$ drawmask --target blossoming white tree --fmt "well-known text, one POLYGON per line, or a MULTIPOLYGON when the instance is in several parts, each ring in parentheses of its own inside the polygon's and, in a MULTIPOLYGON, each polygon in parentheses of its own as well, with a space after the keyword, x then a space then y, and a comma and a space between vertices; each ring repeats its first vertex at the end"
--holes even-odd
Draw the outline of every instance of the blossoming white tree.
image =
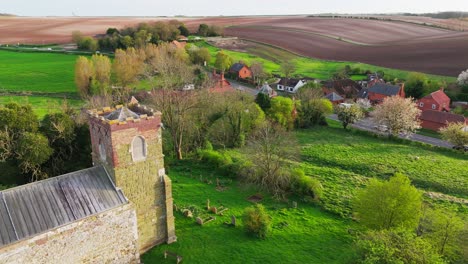
POLYGON ((396 136, 400 133, 407 135, 415 132, 415 130, 420 128, 419 116, 421 112, 411 98, 404 98, 397 96, 394 96, 385 98, 382 104, 378 105, 373 113, 373 119, 381 125, 387 126, 388 130, 391 135, 396 136))
POLYGON ((462 71, 458 77, 457 80, 459 85, 468 85, 468 68, 466 71, 462 71))

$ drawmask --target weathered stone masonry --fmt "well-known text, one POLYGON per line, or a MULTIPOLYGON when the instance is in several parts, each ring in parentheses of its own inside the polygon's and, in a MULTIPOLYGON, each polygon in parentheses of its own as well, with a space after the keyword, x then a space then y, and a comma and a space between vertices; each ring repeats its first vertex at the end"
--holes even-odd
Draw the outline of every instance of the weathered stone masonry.
POLYGON ((17 264, 30 263, 139 263, 139 254, 137 242, 137 226, 135 212, 134 208, 132 204, 126 204, 83 219, 38 235, 31 238, 14 243, 0 249, 0 263, 4 264, 19 263, 17 264))
MULTIPOLYGON (((126 116, 125 121, 119 120, 108 120, 102 116, 116 110, 108 108, 98 111, 90 111, 90 127, 93 150, 93 161, 105 166, 112 177, 117 187, 122 189, 127 198, 135 205, 137 213, 140 253, 142 253, 154 246, 165 242, 170 243, 176 241, 172 203, 172 188, 170 179, 165 175, 162 150, 161 125, 161 113, 137 106, 132 109, 141 114, 137 119, 126 116), (146 145, 146 159, 134 162, 132 155, 132 142, 135 137, 143 137, 146 145), (105 160, 101 159, 100 143, 104 147, 106 156, 105 160)), ((118 110, 125 111, 119 105, 118 110)))

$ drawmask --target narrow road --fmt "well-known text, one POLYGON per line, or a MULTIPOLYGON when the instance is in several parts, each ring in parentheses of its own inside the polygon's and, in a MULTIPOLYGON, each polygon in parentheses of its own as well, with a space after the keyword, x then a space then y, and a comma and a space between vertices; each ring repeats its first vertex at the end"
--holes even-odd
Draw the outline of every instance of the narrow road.
MULTIPOLYGON (((412 134, 412 135, 408 137, 402 136, 398 136, 401 138, 424 143, 429 144, 436 146, 448 148, 452 148, 454 146, 453 145, 447 142, 440 139, 430 137, 417 134, 412 134)), ((369 131, 375 133, 380 133, 374 128, 376 125, 375 121, 374 123, 371 118, 365 118, 351 125, 351 127, 363 130, 369 131)), ((340 122, 338 119, 336 114, 333 114, 327 117, 331 119, 340 122)))
POLYGON ((247 86, 244 84, 240 83, 237 81, 230 79, 227 80, 231 83, 231 86, 237 90, 243 91, 248 93, 254 96, 256 96, 257 95, 259 91, 257 89, 247 86))

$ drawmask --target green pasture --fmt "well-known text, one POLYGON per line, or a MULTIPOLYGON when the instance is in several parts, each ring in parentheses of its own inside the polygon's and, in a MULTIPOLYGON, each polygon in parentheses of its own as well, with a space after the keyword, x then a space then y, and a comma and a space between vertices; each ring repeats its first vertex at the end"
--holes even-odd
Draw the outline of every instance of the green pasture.
POLYGON ((71 107, 78 108, 83 105, 83 101, 74 99, 54 98, 50 97, 30 96, 0 96, 0 106, 12 102, 16 102, 22 104, 31 104, 34 111, 40 120, 47 114, 59 111, 64 103, 64 99, 71 107))
POLYGON ((354 252, 352 244, 353 238, 347 231, 358 226, 351 221, 342 219, 325 212, 311 204, 303 203, 298 200, 298 209, 292 209, 289 202, 277 202, 266 195, 261 203, 265 206, 272 219, 273 225, 273 231, 271 236, 265 240, 260 240, 246 234, 242 226, 242 215, 244 208, 253 205, 246 198, 257 193, 254 189, 240 186, 238 182, 231 182, 221 178, 226 189, 216 190, 216 177, 224 177, 213 173, 212 168, 188 161, 184 161, 179 165, 168 170, 173 183, 173 191, 174 203, 179 208, 190 208, 195 212, 194 217, 198 216, 205 218, 215 215, 206 211, 206 200, 210 199, 210 206, 223 206, 229 208, 222 216, 217 215, 215 220, 203 226, 196 225, 194 218, 185 218, 181 212, 175 212, 177 242, 170 245, 162 245, 154 248, 142 256, 142 263, 175 263, 175 259, 171 257, 165 260, 163 254, 166 249, 183 256, 183 262, 191 263, 348 263, 354 258, 354 252), (231 215, 236 216, 238 227, 231 227, 223 223, 231 221, 231 215))
POLYGON ((55 93, 67 93, 76 94, 76 90, 74 82, 74 67, 77 56, 74 55, 46 53, 24 52, 17 52, 0 50, 0 90, 19 92, 27 91, 28 92, 55 93))
MULTIPOLYGON (((319 127, 308 130, 301 130, 296 133, 301 146, 303 156, 301 165, 308 175, 316 177, 322 182, 324 189, 323 206, 329 210, 345 216, 351 214, 351 207, 350 202, 356 190, 366 185, 369 178, 387 179, 397 172, 405 173, 415 186, 424 191, 430 191, 442 193, 461 198, 468 199, 468 155, 455 152, 451 150, 440 149, 428 146, 422 146, 418 143, 409 144, 383 138, 379 138, 357 131, 345 131, 338 122, 329 120, 330 127, 319 127)), ((468 213, 468 205, 446 203, 447 206, 462 213, 468 213)))

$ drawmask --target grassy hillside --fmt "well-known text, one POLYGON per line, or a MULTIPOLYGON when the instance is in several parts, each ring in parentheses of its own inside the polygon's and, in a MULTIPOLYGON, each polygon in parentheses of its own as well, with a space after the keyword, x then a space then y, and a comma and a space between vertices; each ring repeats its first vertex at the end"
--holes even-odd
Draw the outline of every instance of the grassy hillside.
POLYGON ((243 209, 253 204, 246 199, 257 192, 252 189, 239 187, 238 182, 224 182, 227 188, 221 191, 216 189, 215 178, 219 176, 212 173, 212 168, 184 161, 184 165, 170 169, 169 174, 173 182, 173 189, 174 203, 180 208, 195 208, 194 213, 199 212, 202 218, 215 215, 206 211, 206 200, 210 198, 211 206, 224 206, 230 209, 222 216, 217 216, 216 220, 203 226, 197 225, 194 219, 184 217, 181 212, 175 212, 177 242, 170 245, 162 245, 154 248, 141 257, 144 263, 176 263, 173 258, 164 259, 163 254, 164 250, 169 250, 183 256, 183 262, 190 263, 349 263, 354 255, 352 244, 352 236, 346 231, 350 228, 355 228, 356 224, 348 220, 341 219, 322 211, 312 205, 299 202, 297 209, 293 209, 285 202, 277 202, 266 196, 261 203, 265 206, 272 219, 274 228, 271 236, 265 240, 261 240, 248 236, 241 227, 243 209), (239 226, 234 228, 223 224, 223 222, 230 222, 231 215, 236 215, 239 226), (212 184, 206 183, 207 179, 211 180, 212 184), (204 181, 199 181, 202 176, 204 181))
MULTIPOLYGON (((369 178, 375 177, 382 179, 387 179, 397 172, 405 173, 415 186, 424 191, 433 191, 468 199, 468 156, 448 150, 437 149, 429 147, 422 147, 418 144, 407 144, 395 142, 384 138, 378 138, 363 134, 346 131, 336 122, 330 121, 331 127, 319 127, 309 130, 303 130, 296 133, 302 148, 303 159, 301 165, 309 176, 318 177, 324 186, 325 193, 323 200, 325 208, 336 213, 346 215, 351 212, 350 201, 357 189, 365 186, 369 178)), ((462 213, 468 213, 468 207, 457 204, 445 204, 462 213)))
POLYGON ((76 94, 76 90, 74 82, 74 66, 77 56, 64 54, 40 53, 29 52, 29 53, 6 51, 0 50, 0 89, 10 91, 25 91, 51 93, 69 93, 76 94))

